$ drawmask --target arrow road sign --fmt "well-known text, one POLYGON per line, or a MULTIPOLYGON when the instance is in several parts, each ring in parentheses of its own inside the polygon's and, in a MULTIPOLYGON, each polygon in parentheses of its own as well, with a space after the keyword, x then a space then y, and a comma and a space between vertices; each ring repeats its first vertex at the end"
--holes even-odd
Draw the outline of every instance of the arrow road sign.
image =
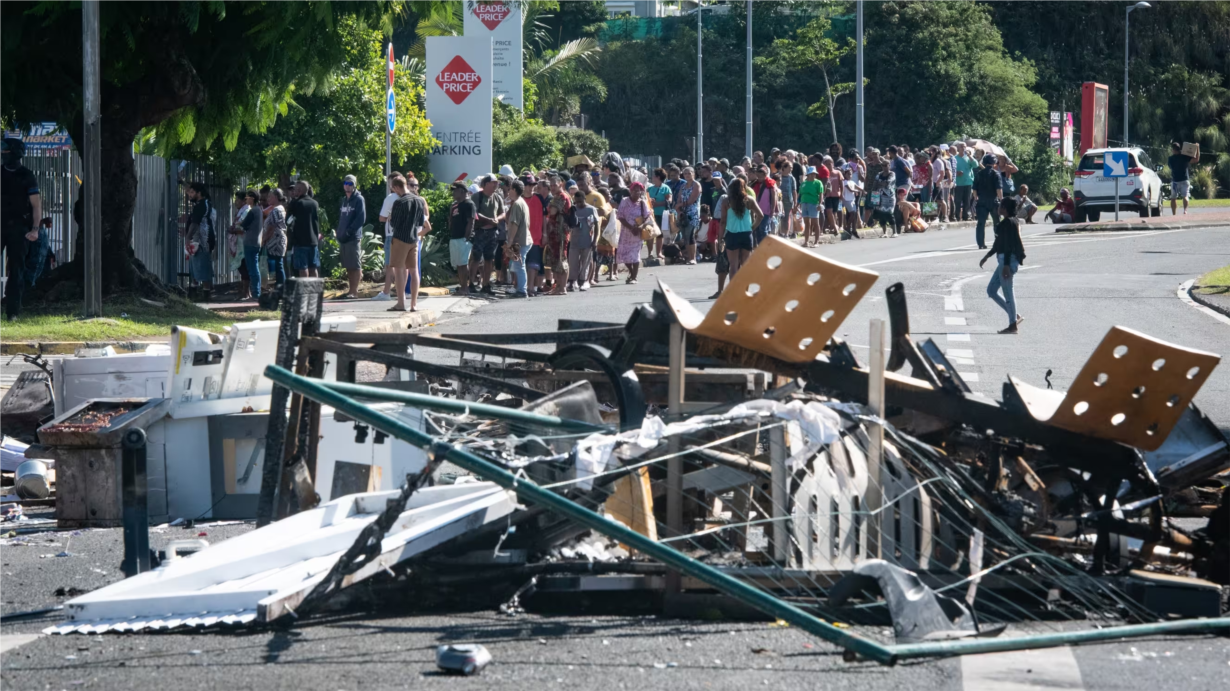
POLYGON ((1116 178, 1128 176, 1129 154, 1125 151, 1107 151, 1104 155, 1104 165, 1103 176, 1116 178))
POLYGON ((388 130, 390 133, 395 131, 396 119, 395 93, 392 88, 389 88, 386 103, 388 130))

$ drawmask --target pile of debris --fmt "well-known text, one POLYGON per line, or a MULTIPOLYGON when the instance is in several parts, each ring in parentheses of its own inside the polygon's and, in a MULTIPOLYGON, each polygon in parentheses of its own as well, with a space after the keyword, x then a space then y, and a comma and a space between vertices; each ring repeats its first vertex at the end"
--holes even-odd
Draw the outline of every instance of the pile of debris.
POLYGON ((722 595, 845 647, 849 654, 888 663, 907 657, 1009 649, 1168 631, 1225 628, 1220 585, 1230 584, 1230 494, 1223 491, 1230 455, 1224 435, 1190 403, 1220 358, 1113 328, 1065 395, 1009 379, 1002 403, 973 394, 933 342, 913 342, 902 286, 889 287, 891 350, 884 358, 882 325, 873 322, 871 362, 861 364, 835 331, 876 279, 876 274, 832 262, 770 237, 705 316, 664 286, 622 326, 572 322, 549 334, 440 336, 330 332, 321 328, 320 281, 293 280, 286 296, 275 357, 263 372, 271 384, 256 514, 264 527, 66 603, 71 621, 48 632, 106 632, 271 622, 308 616, 368 579, 426 600, 432 592, 480 583, 512 614, 534 593, 589 589, 647 594, 682 612, 691 597, 722 595), (383 444, 389 456, 371 463, 355 488, 353 465, 321 451, 325 427, 359 445, 383 444), (1088 623, 1060 634, 992 640, 1009 623, 1037 633, 1064 619, 1088 623), (378 362, 401 374, 375 384, 355 384, 355 362, 378 362), (829 622, 893 624, 893 640, 878 640, 829 622), (460 366, 439 365, 413 356, 417 347, 456 351, 460 366), (1212 516, 1207 527, 1189 531, 1171 520, 1176 512, 1212 516), (550 354, 515 346, 555 343, 550 354))

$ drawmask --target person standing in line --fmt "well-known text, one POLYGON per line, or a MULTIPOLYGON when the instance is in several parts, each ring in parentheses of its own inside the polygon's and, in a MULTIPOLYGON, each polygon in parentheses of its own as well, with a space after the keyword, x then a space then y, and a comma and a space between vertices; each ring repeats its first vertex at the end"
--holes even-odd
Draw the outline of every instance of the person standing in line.
POLYGON ((551 193, 544 221, 542 251, 544 265, 553 277, 551 290, 545 294, 556 296, 566 295, 566 280, 568 276, 567 255, 567 246, 569 230, 568 217, 571 210, 571 202, 564 193, 558 177, 553 175, 549 186, 551 193))
POLYGON ((233 221, 226 234, 226 253, 228 257, 228 266, 230 270, 237 271, 240 277, 240 288, 238 296, 239 301, 246 301, 251 298, 251 294, 248 267, 245 261, 242 242, 244 233, 242 222, 250 211, 245 190, 241 189, 235 192, 233 203, 234 211, 233 221))
POLYGON ((591 268, 594 248, 596 247, 601 218, 595 208, 588 203, 585 193, 578 188, 572 193, 574 208, 570 219, 568 251, 568 290, 586 291, 590 288, 591 268))
MULTIPOLYGON (((401 276, 417 279, 417 253, 419 229, 424 228, 425 208, 420 199, 410 191, 408 181, 403 179, 394 179, 392 183, 394 191, 400 196, 394 203, 390 214, 389 223, 393 230, 392 257, 392 265, 398 273, 397 302, 395 306, 388 308, 388 311, 406 312, 405 293, 400 282, 401 276)), ((416 311, 417 289, 417 281, 412 281, 410 312, 416 311)))
POLYGON ((912 189, 913 172, 909 163, 903 156, 902 152, 896 145, 888 147, 886 151, 888 155, 890 167, 894 175, 896 189, 905 189, 908 197, 912 189))
POLYGON ((653 170, 650 178, 652 183, 647 190, 649 201, 652 205, 658 226, 662 232, 655 240, 653 245, 649 249, 649 257, 661 260, 663 243, 673 242, 673 225, 666 215, 672 207, 673 192, 670 186, 666 184, 667 172, 660 167, 653 170))
POLYGON ((456 181, 450 186, 454 202, 450 208, 449 216, 450 220, 450 262, 457 273, 459 284, 458 295, 468 295, 470 286, 469 267, 477 209, 469 197, 469 192, 464 182, 456 181))
POLYGON ((251 289, 247 292, 249 297, 244 299, 253 299, 257 300, 261 297, 262 285, 259 263, 261 250, 262 218, 263 213, 259 198, 259 193, 254 189, 248 189, 245 194, 245 204, 248 210, 240 222, 242 236, 244 263, 248 273, 247 287, 251 289))
POLYGON ((679 187, 675 196, 676 212, 678 227, 677 242, 682 246, 685 264, 696 265, 696 234, 699 223, 699 212, 700 184, 696 181, 694 169, 689 166, 682 170, 683 182, 679 187))
POLYGON ((716 260, 720 254, 716 247, 718 240, 718 229, 720 224, 717 216, 712 214, 719 201, 725 194, 725 179, 720 172, 714 171, 712 177, 714 184, 713 207, 710 207, 710 216, 707 221, 704 216, 705 206, 701 206, 702 216, 700 230, 703 242, 698 242, 698 253, 708 261, 716 260))
POLYGON ((821 171, 828 171, 827 180, 822 173, 821 178, 825 188, 824 197, 824 213, 826 230, 836 235, 840 234, 842 225, 841 212, 841 204, 843 192, 844 179, 839 169, 839 165, 831 155, 825 155, 822 160, 823 164, 821 171))
POLYGON ((858 232, 859 218, 857 211, 857 201, 858 185, 853 179, 853 172, 851 166, 847 166, 841 171, 843 178, 842 202, 844 213, 844 230, 856 239, 862 239, 858 232))
POLYGON ((514 281, 514 293, 507 297, 514 298, 530 298, 527 282, 526 262, 530 249, 529 243, 530 239, 529 227, 530 219, 530 211, 527 202, 522 198, 525 192, 525 185, 520 179, 514 179, 509 184, 509 204, 506 216, 507 244, 505 251, 509 255, 508 265, 514 281))
POLYGON ((497 236, 499 224, 505 221, 507 209, 503 196, 498 192, 499 180, 493 175, 488 175, 480 180, 481 191, 472 198, 477 209, 476 226, 472 243, 470 274, 471 280, 480 279, 482 293, 490 296, 494 294, 491 284, 491 275, 494 270, 494 265, 498 243, 497 236))
POLYGON ((283 206, 284 194, 280 187, 271 190, 268 196, 269 206, 264 224, 264 229, 261 242, 265 250, 269 276, 275 282, 275 286, 280 288, 285 284, 286 276, 284 259, 287 247, 287 235, 286 212, 283 206))
POLYGON ((800 187, 799 196, 803 226, 803 247, 812 247, 811 239, 814 234, 816 244, 818 245, 821 231, 820 222, 820 201, 824 195, 824 184, 819 180, 817 168, 810 165, 806 170, 806 179, 800 187))
POLYGON ((521 179, 527 190, 534 190, 525 199, 529 213, 529 239, 530 247, 527 255, 526 264, 528 292, 532 295, 541 295, 548 271, 544 259, 544 226, 550 194, 546 180, 535 180, 531 177, 521 179))
POLYGON ((979 249, 986 249, 985 240, 985 227, 988 216, 993 217, 993 229, 998 222, 998 211, 1001 201, 1004 197, 1002 178, 995 167, 997 162, 996 156, 992 154, 985 154, 982 161, 983 166, 976 174, 973 189, 973 198, 975 203, 977 220, 976 231, 976 241, 979 249))
POLYGON ((942 152, 939 147, 932 146, 929 151, 932 170, 932 199, 937 202, 937 219, 942 222, 946 222, 948 215, 948 190, 944 185, 949 178, 942 152))
POLYGON ((996 171, 1000 173, 1001 179, 1001 186, 1003 190, 1003 198, 1015 196, 1016 192, 1015 184, 1012 179, 1012 175, 1019 172, 1019 168, 1005 155, 997 155, 996 171))
POLYGON ((781 179, 779 185, 782 206, 783 220, 781 227, 782 235, 789 238, 795 237, 797 230, 794 223, 794 216, 797 210, 798 200, 798 187, 796 178, 792 175, 792 167, 786 155, 780 158, 781 179))
POLYGON ((189 185, 187 197, 193 205, 189 218, 187 230, 187 240, 190 257, 190 277, 202 286, 204 302, 212 301, 212 289, 214 274, 212 252, 217 241, 215 227, 217 216, 209 197, 208 189, 202 182, 194 182, 189 185))
MULTIPOLYGON (((388 222, 392 209, 393 203, 400 197, 396 192, 390 191, 383 200, 378 219, 384 228, 384 240, 383 249, 385 269, 384 285, 380 293, 373 297, 373 301, 388 301, 392 299, 392 285, 404 286, 404 280, 399 280, 391 263, 392 231, 388 222)), ((394 172, 390 178, 390 190, 392 190, 392 181, 401 179, 404 187, 405 177, 399 172, 394 172)))
POLYGON ((732 179, 731 185, 724 188, 721 195, 717 198, 714 216, 711 225, 713 229, 711 234, 715 255, 715 273, 717 277, 717 291, 708 299, 716 299, 724 289, 729 272, 730 264, 726 251, 725 240, 722 228, 722 221, 725 217, 725 212, 730 186, 734 184, 732 179))
MULTIPOLYGON (((699 204, 712 207, 716 198, 716 184, 713 175, 713 167, 711 164, 703 163, 697 167, 697 178, 699 182, 701 190, 699 204)), ((704 235, 703 225, 698 231, 698 244, 704 235)))
POLYGON ((879 173, 887 167, 887 161, 881 158, 878 149, 871 147, 867 147, 866 152, 865 178, 863 200, 864 212, 864 227, 872 227, 878 197, 879 173))
POLYGON ((629 193, 619 204, 617 212, 621 230, 616 256, 616 262, 628 266, 629 278, 625 282, 630 285, 636 284, 639 271, 642 243, 642 235, 645 225, 651 221, 652 209, 644 198, 644 184, 634 182, 629 188, 629 193))
POLYGON ((725 248, 729 264, 729 273, 732 278, 746 262, 753 248, 753 228, 761 225, 763 212, 753 196, 749 194, 743 180, 737 179, 729 186, 722 223, 722 235, 725 241, 725 248))
POLYGON ((964 221, 969 220, 975 173, 978 169, 977 163, 967 151, 966 146, 962 141, 955 144, 956 154, 952 161, 954 177, 954 208, 953 213, 954 221, 964 221))
POLYGON ((1166 161, 1171 173, 1171 183, 1172 193, 1170 202, 1173 215, 1177 215, 1177 200, 1182 198, 1183 214, 1187 216, 1190 194, 1190 178, 1189 169, 1190 165, 1196 159, 1182 154, 1182 146, 1180 142, 1176 141, 1171 144, 1171 154, 1166 161))
POLYGON ((342 199, 335 235, 340 247, 340 255, 341 263, 347 274, 349 292, 339 299, 357 299, 359 286, 362 276, 360 244, 363 226, 366 220, 366 209, 364 200, 357 188, 357 178, 353 175, 346 175, 343 182, 344 195, 342 199))
POLYGON ((24 142, 14 138, 4 138, 2 149, 2 166, 0 170, 0 230, 2 234, 2 246, 7 258, 7 282, 5 288, 5 313, 8 321, 13 321, 20 315, 25 284, 25 265, 29 243, 38 240, 39 234, 38 222, 42 217, 41 197, 37 179, 31 170, 20 164, 25 151, 24 142))
POLYGON ((776 202, 776 184, 769 176, 767 165, 762 164, 755 166, 750 178, 754 180, 751 188, 755 196, 756 204, 761 212, 759 221, 753 235, 753 241, 757 245, 775 230, 774 224, 776 220, 774 216, 774 210, 776 202))
POLYGON ((293 267, 299 277, 319 277, 320 260, 319 255, 320 228, 319 223, 319 205, 312 196, 310 183, 301 179, 294 187, 294 198, 287 208, 287 212, 291 229, 291 236, 293 267))
POLYGON ((931 160, 925 151, 919 150, 913 169, 913 184, 918 196, 917 201, 920 205, 930 203, 932 199, 932 167, 931 160))
POLYGON ((902 232, 897 220, 896 211, 896 196, 895 176, 890 167, 884 166, 878 173, 875 181, 876 191, 872 193, 876 204, 873 217, 879 224, 884 237, 895 237, 902 232), (891 227, 892 233, 888 232, 891 227))
POLYGON ((997 260, 997 268, 993 272, 987 287, 987 295, 1007 313, 1009 325, 997 333, 1002 334, 1017 334, 1019 326, 1023 321, 1023 317, 1017 312, 1014 292, 1013 279, 1025 259, 1015 199, 1010 197, 1003 199, 1001 204, 1002 218, 994 227, 995 239, 990 250, 979 262, 980 269, 990 257, 995 256, 997 260), (1002 291, 1003 297, 997 294, 1002 291))

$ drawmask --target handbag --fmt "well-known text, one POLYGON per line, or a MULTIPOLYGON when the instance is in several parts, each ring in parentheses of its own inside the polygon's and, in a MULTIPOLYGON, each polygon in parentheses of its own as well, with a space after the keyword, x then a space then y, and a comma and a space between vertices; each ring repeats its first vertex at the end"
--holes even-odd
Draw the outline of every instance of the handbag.
POLYGON ((620 233, 620 223, 616 215, 612 213, 609 218, 607 223, 602 232, 601 238, 613 247, 618 245, 620 233))
MULTIPOLYGON (((660 229, 658 228, 651 215, 648 217, 648 221, 642 228, 641 235, 644 242, 653 242, 661 233, 660 229)), ((644 218, 642 217, 638 217, 638 222, 644 218)))
POLYGON ((662 222, 659 230, 667 243, 673 243, 677 230, 676 216, 674 211, 667 210, 662 213, 662 222))

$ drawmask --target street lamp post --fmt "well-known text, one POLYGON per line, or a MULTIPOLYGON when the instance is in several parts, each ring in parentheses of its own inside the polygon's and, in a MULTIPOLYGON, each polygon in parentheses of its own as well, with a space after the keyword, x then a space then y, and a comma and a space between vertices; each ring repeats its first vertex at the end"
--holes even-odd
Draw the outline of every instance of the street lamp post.
POLYGON ((1142 1, 1126 8, 1125 13, 1125 55, 1124 78, 1124 122, 1123 145, 1127 146, 1129 142, 1129 37, 1130 13, 1136 9, 1146 9, 1152 6, 1147 2, 1142 1))
POLYGON ((703 80, 702 57, 703 35, 703 10, 702 3, 698 0, 697 5, 697 79, 698 83, 697 90, 697 132, 695 164, 699 166, 703 158, 703 80))
POLYGON ((861 154, 864 150, 865 142, 864 119, 864 88, 863 84, 864 64, 863 15, 863 0, 858 0, 856 5, 857 21, 857 49, 856 72, 856 148, 861 154))
POLYGON ((746 58, 746 86, 745 127, 745 154, 750 160, 753 150, 753 115, 752 111, 753 105, 752 83, 753 67, 752 36, 752 1, 748 0, 746 9, 747 13, 746 58))

